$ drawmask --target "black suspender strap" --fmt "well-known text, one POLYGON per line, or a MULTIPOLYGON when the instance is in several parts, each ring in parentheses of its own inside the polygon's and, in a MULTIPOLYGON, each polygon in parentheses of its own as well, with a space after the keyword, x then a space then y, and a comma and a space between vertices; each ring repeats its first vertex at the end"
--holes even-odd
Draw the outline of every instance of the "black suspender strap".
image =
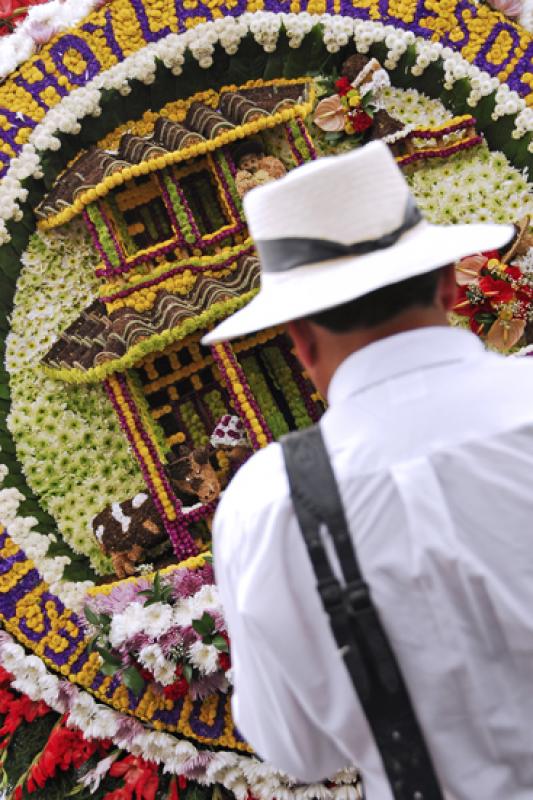
POLYGON ((309 429, 290 434, 281 440, 293 505, 317 580, 317 588, 329 619, 333 633, 374 736, 395 800, 444 800, 402 676, 359 566, 350 535, 341 498, 319 425, 309 429), (322 524, 328 529, 341 568, 344 584, 340 583, 333 570, 320 533, 322 524))

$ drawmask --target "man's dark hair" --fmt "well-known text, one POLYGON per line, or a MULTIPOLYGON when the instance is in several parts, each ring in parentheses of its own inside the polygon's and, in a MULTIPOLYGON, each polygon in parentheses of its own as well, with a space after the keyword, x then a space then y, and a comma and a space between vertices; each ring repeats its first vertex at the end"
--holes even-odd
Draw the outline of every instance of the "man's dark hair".
POLYGON ((329 330, 334 333, 345 333, 353 330, 367 328, 386 322, 405 310, 416 306, 423 307, 431 306, 434 301, 439 280, 445 267, 440 268, 381 288, 356 299, 306 317, 310 321, 329 330))

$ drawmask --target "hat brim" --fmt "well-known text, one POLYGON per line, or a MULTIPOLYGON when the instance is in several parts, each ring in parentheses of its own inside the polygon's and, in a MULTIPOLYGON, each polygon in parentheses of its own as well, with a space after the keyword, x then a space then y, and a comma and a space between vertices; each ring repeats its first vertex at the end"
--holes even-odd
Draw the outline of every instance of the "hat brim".
POLYGON ((381 288, 430 271, 476 252, 502 248, 515 234, 514 225, 476 224, 438 226, 423 221, 407 233, 393 246, 360 256, 349 256, 302 266, 280 273, 262 273, 260 292, 251 302, 217 326, 202 339, 202 343, 208 345, 236 338, 343 304, 381 288))

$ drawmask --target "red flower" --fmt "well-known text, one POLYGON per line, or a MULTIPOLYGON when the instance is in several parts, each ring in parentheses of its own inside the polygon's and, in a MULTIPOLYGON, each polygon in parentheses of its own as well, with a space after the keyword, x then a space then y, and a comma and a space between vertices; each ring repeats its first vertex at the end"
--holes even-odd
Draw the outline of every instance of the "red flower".
POLYGON ((503 271, 508 275, 514 280, 519 280, 523 273, 519 267, 514 265, 507 265, 503 271))
POLYGON ((180 677, 180 678, 170 685, 164 687, 163 692, 166 697, 173 700, 176 700, 188 694, 189 688, 189 684, 184 678, 180 677))
POLYGON ((219 655, 219 666, 223 671, 227 671, 231 666, 231 659, 229 654, 222 651, 219 655))
POLYGON ((131 800, 134 790, 136 800, 154 800, 159 786, 158 767, 154 762, 145 761, 140 757, 130 755, 120 761, 115 761, 108 773, 114 777, 124 777, 125 783, 123 787, 105 795, 104 800, 131 800))
POLYGON ((373 123, 373 118, 364 111, 360 110, 352 112, 348 115, 353 127, 355 132, 359 133, 364 131, 371 127, 373 123))
POLYGON ((351 88, 351 84, 348 78, 343 76, 335 81, 335 85, 338 95, 342 96, 346 95, 351 88))
POLYGON ((494 259, 500 261, 500 252, 497 250, 491 250, 489 251, 483 251, 482 254, 484 256, 489 260, 494 259))
POLYGON ((57 770, 67 771, 72 767, 78 770, 97 751, 102 753, 109 749, 111 745, 110 740, 86 740, 80 730, 72 730, 65 727, 66 717, 62 717, 60 721, 53 730, 44 748, 37 761, 31 768, 27 782, 27 788, 30 793, 45 786, 46 782, 55 777, 57 770))
POLYGON ((515 297, 515 293, 510 283, 500 279, 496 279, 489 275, 482 277, 479 281, 479 286, 484 295, 493 303, 503 303, 508 302, 515 297))

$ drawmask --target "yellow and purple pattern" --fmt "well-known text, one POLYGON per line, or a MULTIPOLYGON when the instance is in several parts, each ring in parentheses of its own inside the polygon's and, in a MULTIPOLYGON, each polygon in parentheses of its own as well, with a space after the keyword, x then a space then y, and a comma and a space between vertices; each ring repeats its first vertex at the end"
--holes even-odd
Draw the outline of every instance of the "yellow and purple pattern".
POLYGON ((12 158, 19 153, 32 132, 48 111, 72 90, 86 85, 98 75, 148 44, 158 41, 171 33, 180 33, 199 24, 227 16, 237 17, 244 13, 257 11, 327 13, 344 15, 363 20, 373 20, 411 31, 421 38, 451 47, 469 61, 515 90, 529 104, 533 104, 533 37, 519 26, 486 5, 467 0, 151 0, 145 4, 140 0, 115 0, 91 14, 77 26, 57 36, 17 70, 0 88, 0 177, 5 173, 12 158))
MULTIPOLYGON (((236 730, 231 716, 230 695, 218 691, 203 700, 194 700, 188 696, 175 700, 168 699, 149 683, 139 696, 125 686, 120 675, 106 676, 100 671, 101 657, 89 648, 89 640, 76 613, 65 607, 61 600, 51 592, 33 563, 2 527, 0 531, 0 622, 20 643, 40 657, 48 667, 94 695, 96 699, 118 711, 134 715, 142 721, 159 730, 171 732, 201 744, 247 753, 252 751, 236 730)), ((198 567, 205 563, 201 556, 193 561, 198 567)))

